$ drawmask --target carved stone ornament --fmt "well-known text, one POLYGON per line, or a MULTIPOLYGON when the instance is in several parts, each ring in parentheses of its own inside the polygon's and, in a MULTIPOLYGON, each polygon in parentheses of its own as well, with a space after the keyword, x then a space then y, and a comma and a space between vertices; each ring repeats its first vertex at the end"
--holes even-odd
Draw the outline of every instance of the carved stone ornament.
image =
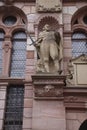
POLYGON ((61 11, 61 7, 62 9, 61 4, 60 0, 36 0, 36 8, 38 12, 57 12, 61 11))
POLYGON ((3 48, 6 53, 8 53, 9 49, 11 49, 11 45, 10 42, 8 42, 4 44, 3 48))
POLYGON ((34 87, 34 95, 35 99, 63 99, 63 88, 65 85, 65 76, 51 75, 46 75, 42 74, 44 75, 36 75, 32 76, 34 87))
POLYGON ((40 86, 35 88, 35 92, 33 93, 35 93, 35 97, 62 97, 63 95, 63 89, 62 88, 58 88, 55 86, 51 85, 48 85, 44 86, 40 86))

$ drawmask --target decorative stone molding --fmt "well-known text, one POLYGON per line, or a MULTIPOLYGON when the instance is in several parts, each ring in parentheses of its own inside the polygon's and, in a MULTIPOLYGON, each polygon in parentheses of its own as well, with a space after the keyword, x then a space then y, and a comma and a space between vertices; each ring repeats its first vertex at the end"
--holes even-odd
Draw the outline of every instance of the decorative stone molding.
POLYGON ((13 48, 12 47, 11 42, 6 42, 5 44, 4 42, 3 48, 6 53, 8 53, 9 49, 13 48))
POLYGON ((75 109, 73 110, 78 110, 83 109, 81 110, 87 109, 87 104, 86 106, 87 102, 86 104, 87 100, 87 88, 82 86, 83 87, 66 87, 64 90, 64 103, 66 108, 71 110, 75 109))
POLYGON ((37 75, 33 75, 32 78, 34 86, 34 98, 37 99, 60 99, 58 100, 63 99, 63 88, 65 85, 65 76, 54 75, 50 74, 46 74, 40 75, 42 74, 35 74, 37 75))
POLYGON ((8 5, 12 4, 14 1, 15 0, 3 0, 4 3, 8 5))

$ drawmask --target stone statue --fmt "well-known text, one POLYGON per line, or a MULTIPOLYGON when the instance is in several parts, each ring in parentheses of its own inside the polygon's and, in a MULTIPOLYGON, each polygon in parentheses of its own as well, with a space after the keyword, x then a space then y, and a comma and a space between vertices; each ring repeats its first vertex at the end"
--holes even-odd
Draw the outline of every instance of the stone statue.
POLYGON ((69 86, 74 84, 74 76, 73 78, 74 72, 74 68, 72 62, 72 60, 69 60, 68 67, 68 69, 66 70, 68 70, 66 78, 66 85, 69 86))
POLYGON ((60 71, 59 64, 59 63, 62 59, 62 46, 61 37, 59 33, 59 32, 52 31, 49 25, 47 23, 43 28, 42 32, 39 33, 39 37, 35 45, 37 50, 37 52, 39 56, 39 58, 37 62, 37 72, 49 72, 47 73, 52 72, 58 72, 60 71))

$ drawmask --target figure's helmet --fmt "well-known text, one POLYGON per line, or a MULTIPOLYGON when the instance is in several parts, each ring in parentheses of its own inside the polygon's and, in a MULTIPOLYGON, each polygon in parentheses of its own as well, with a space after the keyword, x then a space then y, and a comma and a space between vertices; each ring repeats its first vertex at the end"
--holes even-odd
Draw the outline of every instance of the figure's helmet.
POLYGON ((50 25, 46 24, 45 24, 43 28, 43 30, 50 30, 50 25))

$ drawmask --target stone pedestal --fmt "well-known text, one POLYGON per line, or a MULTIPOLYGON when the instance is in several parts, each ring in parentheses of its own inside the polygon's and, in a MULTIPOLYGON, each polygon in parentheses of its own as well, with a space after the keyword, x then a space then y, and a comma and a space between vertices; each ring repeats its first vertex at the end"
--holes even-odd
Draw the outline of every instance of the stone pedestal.
POLYGON ((65 113, 65 109, 63 101, 64 97, 63 99, 63 89, 65 85, 65 76, 61 76, 48 74, 40 75, 42 74, 36 74, 38 75, 33 75, 32 77, 34 88, 34 99, 33 104, 32 127, 33 130, 65 130, 66 128, 65 113))
POLYGON ((36 99, 40 99, 38 100, 43 99, 59 99, 59 100, 63 99, 63 89, 65 85, 65 76, 62 76, 50 74, 36 74, 38 75, 34 75, 32 76, 34 87, 34 98, 36 99))

